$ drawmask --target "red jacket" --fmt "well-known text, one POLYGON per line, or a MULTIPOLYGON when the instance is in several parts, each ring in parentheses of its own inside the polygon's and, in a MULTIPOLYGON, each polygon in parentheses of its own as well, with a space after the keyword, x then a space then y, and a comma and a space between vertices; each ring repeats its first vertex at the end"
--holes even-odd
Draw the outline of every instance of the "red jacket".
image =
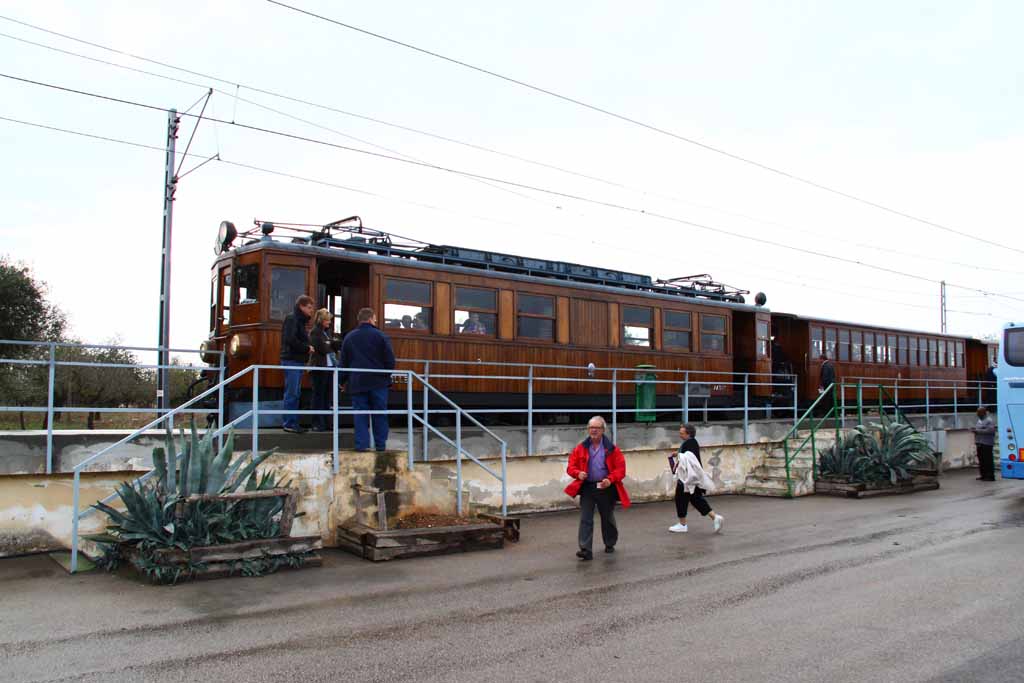
MULTIPOLYGON (((626 473, 625 459, 620 449, 610 441, 607 437, 603 437, 604 441, 606 465, 609 474, 607 478, 615 487, 619 500, 624 508, 630 506, 631 502, 623 483, 626 473)), ((573 481, 565 488, 565 493, 571 497, 577 496, 583 482, 578 478, 579 472, 588 472, 589 450, 589 437, 575 447, 569 458, 567 472, 573 481)))

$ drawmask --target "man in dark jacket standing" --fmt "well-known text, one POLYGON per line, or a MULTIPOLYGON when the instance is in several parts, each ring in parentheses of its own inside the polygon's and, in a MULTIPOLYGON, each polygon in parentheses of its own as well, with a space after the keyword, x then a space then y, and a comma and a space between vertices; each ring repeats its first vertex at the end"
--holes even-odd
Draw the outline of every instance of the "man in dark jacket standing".
POLYGON ((818 394, 827 394, 823 396, 818 404, 818 414, 823 415, 832 407, 832 393, 835 388, 830 389, 835 382, 835 371, 833 363, 826 353, 821 353, 822 364, 820 369, 818 394))
MULTIPOLYGON (((390 339, 376 327, 377 317, 372 308, 362 308, 358 314, 358 327, 345 336, 341 352, 341 367, 347 369, 394 370, 395 358, 390 339)), ((354 410, 384 411, 387 407, 387 399, 390 373, 343 372, 340 381, 347 384, 354 410)), ((369 448, 369 423, 372 419, 374 445, 377 451, 385 451, 388 434, 388 416, 384 414, 362 415, 356 414, 354 418, 356 451, 363 451, 369 448)))
MULTIPOLYGON (((293 312, 285 317, 282 325, 280 361, 282 365, 293 369, 285 370, 285 389, 283 407, 285 411, 298 411, 301 392, 301 384, 303 371, 313 350, 307 328, 315 307, 313 299, 305 294, 297 298, 293 312)), ((299 425, 298 416, 293 413, 285 413, 282 426, 286 432, 300 433, 304 431, 299 425)))

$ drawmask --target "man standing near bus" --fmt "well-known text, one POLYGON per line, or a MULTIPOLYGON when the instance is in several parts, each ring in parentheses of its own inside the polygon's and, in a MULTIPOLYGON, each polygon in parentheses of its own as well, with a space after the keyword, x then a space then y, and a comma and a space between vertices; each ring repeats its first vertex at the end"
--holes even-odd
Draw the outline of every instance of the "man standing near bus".
POLYGON ((993 455, 994 443, 996 428, 993 420, 988 414, 987 409, 982 406, 977 409, 978 420, 971 430, 974 434, 980 475, 977 479, 981 481, 995 481, 993 455))
MULTIPOLYGON (((341 367, 347 369, 394 370, 395 358, 390 339, 376 327, 377 318, 373 308, 363 308, 357 313, 358 327, 345 336, 341 352, 341 367)), ((342 372, 340 380, 341 384, 347 384, 354 410, 383 411, 387 409, 387 399, 390 382, 390 372, 342 372)), ((355 451, 367 451, 370 443, 369 429, 371 420, 367 414, 355 414, 354 419, 355 451)), ((375 413, 372 417, 373 439, 376 451, 385 451, 388 435, 388 415, 375 413)))
MULTIPOLYGON (((297 298, 293 312, 285 317, 282 326, 280 359, 281 365, 293 368, 285 370, 285 388, 283 406, 284 411, 298 411, 301 393, 302 368, 306 366, 310 356, 314 352, 307 329, 315 307, 313 299, 306 294, 297 298)), ((293 413, 285 413, 282 425, 283 431, 300 434, 304 431, 299 425, 298 416, 293 413)))

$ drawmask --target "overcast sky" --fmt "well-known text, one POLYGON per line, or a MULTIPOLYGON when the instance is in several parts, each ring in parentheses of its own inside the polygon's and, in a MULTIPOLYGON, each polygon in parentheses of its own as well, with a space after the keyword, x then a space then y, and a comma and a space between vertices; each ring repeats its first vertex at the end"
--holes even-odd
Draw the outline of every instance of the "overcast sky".
MULTIPOLYGON (((1024 174, 1024 4, 1017 2, 562 2, 337 2, 293 0, 292 4, 531 83, 961 232, 1004 245, 1000 247, 880 211, 696 146, 259 0, 153 2, 9 0, 0 5, 0 15, 203 74, 183 73, 0 19, 0 73, 184 111, 213 86, 210 115, 586 197, 627 207, 627 211, 529 190, 497 187, 447 173, 206 122, 200 123, 185 170, 218 151, 224 160, 315 180, 320 184, 213 161, 181 181, 174 210, 172 345, 195 348, 206 336, 212 247, 220 220, 247 228, 255 218, 320 224, 358 213, 368 226, 423 240, 596 265, 666 278, 701 273, 752 292, 765 291, 772 310, 932 331, 940 325, 938 279, 949 281, 949 332, 979 336, 996 332, 1006 320, 1024 318, 1024 286, 1021 185, 1024 174), (599 177, 603 183, 255 91, 254 87, 599 177), (914 279, 727 235, 723 231, 817 251, 923 278, 914 279), (190 82, 178 83, 57 52, 13 37, 190 82), (642 211, 701 224, 713 230, 646 215, 642 211)), ((156 343, 164 157, 161 153, 0 121, 0 252, 32 265, 83 340, 156 343)), ((163 147, 167 114, 0 79, 0 116, 163 147)), ((183 150, 194 122, 186 118, 178 148, 183 150)))

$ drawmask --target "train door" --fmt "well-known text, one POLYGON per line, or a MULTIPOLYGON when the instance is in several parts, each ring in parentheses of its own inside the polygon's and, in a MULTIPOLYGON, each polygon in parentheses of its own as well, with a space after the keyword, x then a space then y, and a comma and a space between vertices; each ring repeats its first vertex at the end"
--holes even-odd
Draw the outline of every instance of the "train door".
POLYGON ((750 394, 757 397, 768 398, 773 394, 770 379, 772 371, 770 328, 770 315, 766 312, 734 312, 734 329, 734 368, 737 373, 749 373, 751 385, 750 394))
POLYGON ((357 327, 357 312, 362 308, 370 305, 369 292, 369 265, 336 259, 321 259, 318 264, 317 305, 331 311, 334 318, 334 334, 340 336, 357 327))

